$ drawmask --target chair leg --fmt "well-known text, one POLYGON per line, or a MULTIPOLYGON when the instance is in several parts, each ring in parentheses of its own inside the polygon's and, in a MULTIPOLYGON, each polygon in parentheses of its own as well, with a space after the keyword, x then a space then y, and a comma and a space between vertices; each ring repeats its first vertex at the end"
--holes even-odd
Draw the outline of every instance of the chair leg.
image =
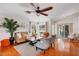
POLYGON ((50 44, 50 48, 54 48, 55 46, 54 42, 52 46, 52 44, 50 44))
POLYGON ((38 49, 38 47, 36 47, 36 52, 38 49))
POLYGON ((45 55, 45 51, 44 49, 44 53, 45 55))
POLYGON ((50 47, 52 47, 52 44, 50 44, 50 47))

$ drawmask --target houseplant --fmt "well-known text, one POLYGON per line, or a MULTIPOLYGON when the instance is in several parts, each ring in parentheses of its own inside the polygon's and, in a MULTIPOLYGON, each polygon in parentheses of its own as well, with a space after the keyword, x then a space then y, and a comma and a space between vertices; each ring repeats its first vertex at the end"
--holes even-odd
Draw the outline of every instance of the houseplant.
POLYGON ((14 31, 17 31, 15 30, 19 27, 19 23, 18 25, 17 21, 12 20, 14 19, 4 18, 5 22, 2 23, 2 26, 7 29, 7 30, 10 34, 11 36, 9 40, 10 40, 10 44, 13 44, 14 43, 14 39, 13 35, 14 31))

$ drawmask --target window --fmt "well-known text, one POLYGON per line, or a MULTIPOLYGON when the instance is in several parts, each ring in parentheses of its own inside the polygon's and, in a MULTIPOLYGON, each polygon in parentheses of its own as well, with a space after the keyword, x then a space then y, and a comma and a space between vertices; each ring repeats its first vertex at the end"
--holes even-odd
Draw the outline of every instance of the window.
POLYGON ((30 22, 29 27, 29 31, 31 34, 32 36, 32 32, 35 32, 38 37, 40 37, 44 34, 42 33, 47 31, 47 22, 30 22))

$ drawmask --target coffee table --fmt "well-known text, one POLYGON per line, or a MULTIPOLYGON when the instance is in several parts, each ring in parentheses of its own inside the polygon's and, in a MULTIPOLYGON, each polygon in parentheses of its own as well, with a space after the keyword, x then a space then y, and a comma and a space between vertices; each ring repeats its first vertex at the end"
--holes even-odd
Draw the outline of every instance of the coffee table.
POLYGON ((36 39, 35 37, 31 37, 27 40, 29 40, 29 44, 33 46, 35 45, 33 44, 36 44, 39 40, 40 42, 40 38, 42 37, 37 37, 36 39))

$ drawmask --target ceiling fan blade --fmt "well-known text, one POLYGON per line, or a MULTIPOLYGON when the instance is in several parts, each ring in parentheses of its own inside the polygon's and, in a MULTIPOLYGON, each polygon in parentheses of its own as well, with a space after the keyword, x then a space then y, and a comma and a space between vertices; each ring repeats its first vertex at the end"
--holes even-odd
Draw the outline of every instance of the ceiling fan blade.
POLYGON ((33 4, 35 3, 30 3, 35 9, 37 7, 33 4))
POLYGON ((36 11, 24 11, 28 13, 34 12, 36 11))
POLYGON ((52 7, 48 7, 39 11, 42 12, 48 11, 54 8, 52 7))
POLYGON ((48 14, 43 13, 39 13, 46 16, 48 16, 48 14))
POLYGON ((24 12, 31 13, 31 11, 30 11, 26 11, 24 12))

